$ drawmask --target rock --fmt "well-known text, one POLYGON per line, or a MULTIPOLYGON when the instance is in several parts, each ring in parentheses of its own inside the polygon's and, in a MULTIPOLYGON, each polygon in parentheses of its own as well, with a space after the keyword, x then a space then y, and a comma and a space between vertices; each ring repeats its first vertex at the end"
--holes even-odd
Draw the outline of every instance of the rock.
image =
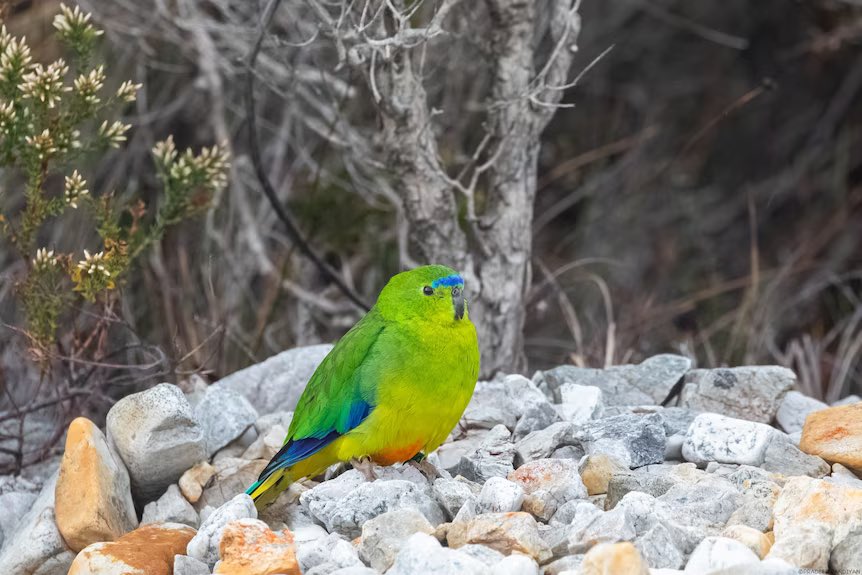
POLYGON ((212 567, 219 558, 219 550, 225 526, 234 521, 241 519, 257 519, 257 513, 252 498, 244 493, 240 493, 202 520, 201 526, 197 533, 188 543, 185 554, 201 561, 212 567))
POLYGON ((267 461, 261 460, 247 461, 243 459, 230 457, 216 460, 214 466, 215 474, 207 484, 195 505, 198 510, 202 510, 206 506, 217 508, 232 498, 238 493, 244 492, 249 486, 257 480, 267 461))
POLYGON ((519 485, 523 488, 525 495, 522 508, 526 511, 545 521, 549 520, 561 505, 573 499, 581 499, 587 497, 587 491, 578 472, 578 466, 574 460, 541 459, 526 464, 509 474, 509 480, 519 485))
POLYGON ((405 508, 414 508, 424 515, 429 522, 435 526, 445 521, 446 516, 443 510, 433 497, 428 486, 422 486, 407 480, 376 480, 371 483, 365 482, 361 475, 354 470, 357 476, 352 475, 335 486, 329 485, 351 473, 347 472, 332 481, 325 482, 302 494, 300 503, 331 532, 336 532, 350 538, 360 536, 361 526, 367 521, 385 512, 405 508))
POLYGON ((760 559, 752 550, 738 541, 724 537, 707 537, 695 548, 690 557, 684 571, 687 574, 702 575, 718 569, 732 568, 737 569, 748 564, 759 564, 760 559))
POLYGON ((267 429, 264 433, 259 435, 255 441, 246 449, 242 456, 242 459, 250 460, 255 459, 263 459, 267 461, 274 457, 281 448, 283 446, 287 431, 279 424, 275 424, 267 429))
POLYGON ((779 406, 776 416, 777 423, 786 433, 793 433, 802 430, 806 418, 809 414, 829 407, 828 405, 820 401, 805 395, 792 389, 785 394, 779 406))
POLYGON ((605 370, 562 366, 543 372, 540 377, 545 383, 557 404, 561 401, 558 390, 565 382, 598 387, 603 393, 607 405, 634 405, 657 404, 667 396, 670 390, 684 375, 690 369, 691 361, 685 357, 666 354, 652 357, 637 365, 629 365, 613 366, 605 370))
POLYGON ((578 467, 580 476, 587 489, 587 493, 591 495, 604 494, 608 492, 608 485, 612 477, 623 474, 629 474, 629 468, 618 459, 611 455, 600 453, 587 456, 580 462, 578 467))
POLYGON ((248 400, 238 392, 223 386, 210 386, 193 410, 194 416, 203 429, 206 440, 207 452, 210 457, 237 438, 253 425, 258 418, 257 412, 248 400))
POLYGON ((758 466, 764 461, 766 450, 776 431, 768 425, 723 416, 716 413, 705 413, 696 417, 688 431, 682 451, 683 456, 686 460, 699 464, 711 462, 744 464, 758 466))
POLYGON ((477 497, 483 487, 460 476, 459 476, 453 479, 440 478, 435 480, 432 487, 432 491, 435 498, 445 511, 449 519, 454 518, 467 500, 472 497, 477 497))
POLYGON ((533 559, 525 555, 514 553, 504 557, 497 562, 491 565, 491 572, 495 575, 539 575, 539 567, 533 559))
POLYGON ((832 403, 831 405, 832 407, 849 405, 857 403, 862 402, 862 398, 858 395, 852 394, 832 403))
POLYGON ((606 543, 597 545, 588 551, 584 557, 580 569, 581 575, 614 575, 618 574, 635 575, 649 575, 648 567, 638 551, 632 543, 625 542, 621 543, 606 543))
POLYGON ((491 548, 484 545, 474 544, 468 544, 463 546, 459 547, 459 551, 476 559, 486 565, 491 565, 505 558, 505 555, 491 548))
POLYGON ((488 432, 487 430, 473 429, 462 431, 456 427, 449 440, 439 447, 434 453, 438 456, 441 466, 449 472, 457 475, 456 471, 463 457, 473 454, 480 446, 482 442, 486 437, 488 432))
POLYGON ((172 575, 176 555, 180 555, 196 531, 185 525, 167 523, 144 525, 112 542, 95 543, 82 550, 75 558, 67 575, 172 575))
POLYGON ((198 514, 189 502, 184 498, 176 485, 171 485, 159 499, 145 505, 141 524, 156 523, 177 523, 184 524, 196 529, 199 523, 198 514))
POLYGON ((222 531, 220 546, 220 560, 216 565, 214 574, 235 575, 301 575, 295 552, 293 535, 287 530, 275 534, 265 523, 256 519, 247 518, 233 521, 225 525, 222 531))
POLYGON ((606 505, 608 509, 612 508, 628 493, 633 491, 645 493, 657 498, 667 492, 676 483, 677 482, 666 473, 660 473, 652 468, 655 466, 647 466, 630 472, 627 468, 625 473, 617 473, 608 480, 606 505))
POLYGON ((830 463, 840 463, 858 473, 862 473, 862 403, 855 403, 849 405, 834 407, 811 413, 806 419, 800 443, 800 449, 809 454, 819 456, 830 463))
POLYGON ((689 514, 665 502, 643 493, 630 492, 615 506, 614 511, 621 510, 634 527, 637 536, 642 536, 656 525, 661 524, 666 528, 676 548, 684 554, 688 554, 707 536, 715 532, 715 526, 709 522, 705 522, 698 514, 689 514))
POLYGON ((513 469, 514 447, 510 440, 510 433, 504 425, 497 425, 488 432, 477 449, 473 453, 463 456, 454 473, 459 474, 472 481, 483 483, 492 477, 505 477, 513 469))
POLYGON ((35 493, 26 491, 17 492, 13 491, 0 494, 0 508, 3 512, 0 516, 0 549, 2 549, 3 543, 13 537, 18 523, 21 519, 32 507, 38 496, 38 492, 35 493))
POLYGON ((215 473, 215 468, 209 463, 204 461, 192 467, 183 473, 179 480, 179 488, 182 494, 190 503, 194 504, 199 500, 204 488, 215 473))
POLYGON ((617 457, 624 465, 633 468, 664 461, 666 438, 662 418, 658 413, 643 416, 624 414, 595 421, 580 431, 579 438, 587 454, 605 453, 617 457))
POLYGON ((827 475, 830 471, 830 466, 822 458, 804 453, 785 436, 779 432, 775 432, 767 447, 761 467, 766 470, 788 476, 804 475, 817 478, 827 475))
POLYGON ((775 366, 750 366, 746 367, 692 370, 686 375, 680 401, 681 406, 724 415, 730 417, 765 423, 772 421, 785 394, 795 386, 796 380, 795 374, 787 368, 775 366))
POLYGON ((502 513, 518 511, 520 510, 525 497, 524 490, 521 485, 499 477, 491 477, 484 485, 477 500, 476 511, 478 514, 487 513, 502 513))
POLYGON ((481 381, 477 383, 472 397, 461 419, 461 423, 464 428, 473 428, 490 429, 501 424, 510 429, 514 429, 517 421, 524 413, 527 408, 536 406, 549 405, 547 398, 531 381, 519 375, 509 375, 501 380, 481 381))
POLYGON ((768 557, 782 559, 802 570, 812 570, 818 572, 825 572, 828 567, 829 558, 832 546, 832 528, 824 523, 806 523, 794 524, 782 528, 780 537, 776 536, 776 540, 769 552, 768 557))
POLYGON ((377 571, 368 567, 361 565, 356 565, 358 566, 343 567, 329 573, 329 575, 378 575, 377 571))
POLYGON ((243 395, 260 414, 264 414, 293 409, 312 374, 333 346, 328 344, 324 344, 291 349, 273 356, 262 362, 236 372, 219 380, 210 387, 229 389, 243 395))
POLYGON ((573 383, 566 382, 559 387, 560 403, 556 408, 562 420, 571 422, 576 425, 583 425, 591 420, 601 417, 603 411, 602 392, 598 387, 580 385, 573 383))
POLYGON ((160 384, 145 391, 127 396, 116 403, 109 412, 107 418, 108 436, 122 458, 130 475, 133 493, 145 501, 160 495, 170 484, 175 483, 186 469, 206 458, 205 438, 201 427, 193 417, 191 407, 178 387, 168 384, 160 384))
POLYGON ((471 543, 485 545, 504 554, 509 554, 516 551, 531 556, 541 564, 552 557, 551 551, 539 535, 536 521, 530 514, 521 512, 495 513, 480 515, 469 521, 460 523, 454 523, 449 527, 446 537, 449 546, 455 548, 471 543))
POLYGON ((559 422, 551 424, 547 428, 531 432, 515 444, 515 465, 519 466, 526 462, 547 458, 553 454, 555 450, 563 446, 580 445, 578 438, 576 426, 569 422, 559 422))
POLYGON ((583 553, 595 545, 601 543, 612 543, 634 540, 637 534, 633 520, 622 508, 616 508, 607 512, 581 514, 574 519, 568 534, 567 543, 567 553, 583 553))
POLYGON ((657 499, 668 505, 681 517, 686 517, 695 524, 723 526, 742 501, 743 497, 729 480, 706 473, 691 466, 680 465, 673 468, 669 475, 676 483, 657 499))
POLYGON ((302 573, 307 574, 314 572, 327 573, 334 570, 346 567, 363 565, 354 546, 338 534, 324 534, 324 536, 301 543, 297 542, 297 557, 302 573))
POLYGON ((836 544, 832 550, 829 561, 829 567, 833 573, 852 573, 852 569, 857 569, 862 562, 862 523, 857 522, 845 536, 836 544))
MULTIPOLYGON (((838 463, 836 463, 831 466, 832 475, 825 479, 831 483, 842 485, 856 489, 862 489, 862 481, 859 477, 846 467, 838 463)), ((2 496, 0 496, 0 501, 2 501, 2 496)))
POLYGON ((414 533, 404 544, 398 554, 392 567, 387 571, 385 575, 415 575, 420 573, 426 575, 491 575, 489 568, 473 557, 454 549, 442 548, 439 542, 432 536, 422 533, 414 533))
POLYGON ((0 553, 0 573, 9 574, 25 573, 29 575, 61 575, 67 572, 75 556, 74 552, 69 549, 57 528, 54 509, 57 474, 46 482, 31 508, 18 522, 13 533, 7 538, 0 553))
POLYGON ((371 519, 362 526, 362 534, 359 549, 359 555, 363 561, 378 571, 383 572, 392 565, 403 544, 410 535, 419 532, 429 534, 433 533, 434 529, 424 516, 412 507, 388 512, 371 519))
POLYGON ((799 575, 800 571, 783 560, 777 559, 768 559, 760 562, 711 571, 708 575, 799 575))
POLYGON ((743 525, 732 525, 725 528, 721 535, 723 537, 735 540, 741 543, 750 549, 760 559, 765 558, 772 545, 772 541, 763 533, 753 528, 743 525))
POLYGON ((174 558, 173 571, 173 575, 210 575, 212 570, 204 563, 194 558, 183 555, 176 555, 174 558))
POLYGON ((530 406, 526 409, 513 430, 512 436, 515 441, 522 439, 532 432, 542 430, 554 423, 561 421, 561 417, 555 408, 550 403, 547 402, 536 405, 530 406))
POLYGON ((635 540, 634 545, 649 566, 668 569, 679 569, 685 564, 685 558, 681 550, 677 548, 674 538, 669 530, 660 523, 653 526, 635 540))
POLYGON ((92 543, 116 539, 135 528, 138 522, 130 489, 129 477, 125 467, 117 454, 110 448, 104 435, 90 420, 80 417, 72 421, 68 429, 64 453, 56 486, 55 511, 57 525, 65 541, 73 551, 79 551, 92 543))

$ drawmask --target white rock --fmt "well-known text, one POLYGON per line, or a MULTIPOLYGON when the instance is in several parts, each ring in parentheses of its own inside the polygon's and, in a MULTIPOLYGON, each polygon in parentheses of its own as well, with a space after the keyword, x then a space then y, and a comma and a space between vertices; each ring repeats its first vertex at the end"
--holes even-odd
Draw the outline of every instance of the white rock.
POLYGON ((210 386, 193 410, 194 416, 202 427, 205 435, 208 455, 211 456, 234 440, 238 438, 252 426, 258 418, 257 411, 245 397, 237 392, 222 386, 210 386))
POLYGON ((832 550, 829 561, 829 566, 833 573, 852 573, 852 569, 857 569, 862 563, 862 522, 857 522, 857 524, 836 544, 832 550))
POLYGON ((293 410, 310 377, 333 346, 329 344, 322 344, 286 350, 262 362, 236 372, 223 378, 211 386, 229 389, 244 395, 261 415, 278 411, 293 410))
POLYGON ((582 499, 587 497, 587 490, 579 474, 577 461, 572 460, 542 459, 525 464, 509 475, 508 479, 522 487, 525 492, 522 509, 547 522, 563 504, 574 499, 582 499))
POLYGON ((647 415, 623 414, 597 420, 582 428, 578 437, 587 454, 603 453, 614 456, 631 468, 635 468, 650 464, 663 462, 666 445, 666 435, 662 417, 657 412, 647 415))
POLYGON ((363 565, 357 565, 355 566, 344 567, 331 572, 329 575, 378 575, 379 572, 371 568, 367 567, 363 565))
POLYGON ((0 515, 0 549, 2 549, 3 543, 14 536, 18 524, 21 519, 32 507, 38 496, 38 493, 23 491, 19 492, 13 491, 0 495, 0 507, 3 511, 0 515))
POLYGON ((287 432, 285 428, 279 424, 274 424, 266 429, 264 433, 258 435, 257 439, 248 447, 242 455, 242 459, 250 460, 257 459, 264 459, 269 460, 280 450, 283 445, 287 432))
POLYGON ((825 572, 828 568, 833 539, 833 529, 826 524, 817 522, 805 522, 783 526, 767 556, 770 559, 781 559, 802 570, 812 570, 825 572))
POLYGON ((54 511, 54 495, 57 478, 56 473, 43 487, 42 491, 28 512, 20 520, 13 535, 6 541, 0 554, 0 573, 7 574, 48 575, 66 575, 75 555, 66 545, 56 525, 54 511))
POLYGON ((802 430, 807 415, 816 411, 828 408, 828 405, 820 401, 805 395, 795 390, 791 390, 785 394, 780 404, 776 415, 776 419, 781 428, 788 433, 794 433, 802 430))
POLYGON ((490 569, 476 559, 455 549, 443 548, 435 538, 423 533, 416 533, 407 540, 397 556, 392 568, 387 571, 385 575, 414 575, 418 574, 429 575, 491 575, 490 569))
POLYGON ((430 534, 434 531, 433 527, 421 513, 411 507, 387 512, 368 521, 362 526, 362 534, 359 549, 359 555, 364 562, 380 572, 384 571, 390 567, 406 539, 413 534, 419 532, 430 534))
POLYGON ((535 561, 530 557, 519 553, 514 553, 505 557, 491 566, 491 572, 495 575, 539 575, 539 567, 535 561))
POLYGON ((862 401, 862 397, 858 395, 852 394, 832 403, 831 406, 836 406, 849 405, 857 403, 862 401))
POLYGON ((158 496, 171 484, 176 482, 184 471, 206 458, 205 440, 202 428, 193 417, 191 407, 182 392, 175 386, 168 384, 160 384, 145 391, 127 396, 116 403, 109 412, 107 418, 108 437, 117 449, 127 468, 131 479, 133 493, 145 500, 158 496))
POLYGON ((556 449, 563 446, 579 444, 576 426, 569 422, 560 422, 551 424, 547 428, 531 432, 515 444, 515 465, 519 466, 526 462, 547 458, 553 454, 556 449))
POLYGON ((682 451, 683 456, 686 460, 699 464, 710 462, 743 464, 758 466, 763 462, 766 452, 775 430, 767 425, 750 421, 735 419, 714 413, 705 413, 696 417, 688 431, 682 451))
POLYGON ((296 556, 302 573, 308 575, 314 572, 321 573, 329 573, 337 569, 362 565, 357 552, 353 545, 338 534, 333 533, 306 543, 296 543, 296 556))
POLYGON ((513 464, 515 449, 514 445, 510 442, 510 432, 504 425, 498 425, 488 431, 477 449, 473 452, 463 456, 453 474, 459 474, 470 480, 482 483, 492 477, 505 477, 514 468, 513 464))
POLYGON ((499 477, 491 477, 485 484, 482 489, 477 501, 476 512, 480 514, 483 513, 501 513, 519 511, 524 500, 524 490, 520 485, 499 477))
POLYGON ((525 437, 532 432, 542 430, 554 423, 561 421, 561 417, 555 407, 548 402, 528 407, 518 421, 513 431, 512 435, 513 439, 517 441, 525 437))
POLYGON ((759 564, 760 560, 756 554, 743 544, 730 538, 713 536, 705 539, 698 545, 692 553, 684 570, 685 574, 702 575, 715 570, 729 568, 737 568, 749 564, 759 564))
MULTIPOLYGON (((848 486, 857 489, 862 489, 862 480, 854 473, 849 469, 839 463, 834 463, 831 468, 833 473, 825 479, 831 483, 848 486)), ((0 496, 0 501, 2 501, 2 496, 0 496)))
POLYGON ((249 518, 257 519, 257 512, 252 498, 244 493, 241 493, 211 513, 203 520, 197 533, 188 543, 186 551, 187 555, 206 563, 211 569, 219 558, 219 548, 224 527, 232 521, 249 518))
POLYGON ((174 555, 173 575, 210 575, 211 571, 210 567, 201 561, 185 555, 174 555))
POLYGON ((571 422, 576 425, 582 425, 590 420, 599 418, 603 412, 602 391, 597 387, 565 382, 559 388, 561 403, 555 407, 563 420, 571 422))
POLYGON ((147 504, 144 508, 141 524, 166 522, 171 523, 181 523, 197 529, 199 522, 198 514, 194 508, 181 494, 176 484, 170 486, 164 494, 157 500, 147 504))
POLYGON ((661 568, 672 569, 679 569, 686 563, 683 553, 677 546, 671 533, 663 524, 658 523, 637 538, 634 544, 648 565, 661 568))

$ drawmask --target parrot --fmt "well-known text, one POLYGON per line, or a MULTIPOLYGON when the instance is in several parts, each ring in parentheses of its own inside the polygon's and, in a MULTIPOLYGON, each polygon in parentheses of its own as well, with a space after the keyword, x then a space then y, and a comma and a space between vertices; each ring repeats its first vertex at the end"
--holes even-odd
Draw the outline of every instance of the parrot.
POLYGON ((440 265, 426 265, 394 275, 382 289, 375 304, 335 345, 314 372, 299 399, 284 443, 246 492, 262 510, 293 482, 317 476, 336 463, 350 463, 368 477, 373 464, 384 466, 411 461, 428 464, 423 459, 440 446, 458 423, 472 396, 479 374, 480 355, 476 329, 469 317, 462 276, 453 269, 440 265))

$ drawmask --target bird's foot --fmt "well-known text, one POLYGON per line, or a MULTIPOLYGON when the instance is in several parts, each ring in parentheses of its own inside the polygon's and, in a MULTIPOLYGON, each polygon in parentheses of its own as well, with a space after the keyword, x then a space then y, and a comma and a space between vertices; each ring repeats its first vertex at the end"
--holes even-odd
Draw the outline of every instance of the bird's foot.
POLYGON ((360 471, 367 481, 371 482, 377 479, 377 476, 373 468, 374 468, 375 464, 368 456, 357 459, 356 458, 349 460, 354 469, 360 471))
POLYGON ((434 480, 443 476, 437 468, 427 459, 425 454, 420 452, 407 462, 421 472, 429 481, 433 482, 434 480))

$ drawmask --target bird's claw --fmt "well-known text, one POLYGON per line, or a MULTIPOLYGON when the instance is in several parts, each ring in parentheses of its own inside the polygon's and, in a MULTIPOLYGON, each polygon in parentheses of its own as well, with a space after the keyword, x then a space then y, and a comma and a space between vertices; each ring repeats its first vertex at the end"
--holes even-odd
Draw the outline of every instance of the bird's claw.
POLYGON ((437 468, 426 458, 425 454, 419 453, 408 461, 409 464, 413 466, 423 474, 428 480, 433 482, 434 480, 443 476, 437 468))
POLYGON ((362 474, 367 481, 372 482, 378 478, 374 470, 375 463, 369 457, 363 457, 358 459, 355 458, 350 460, 351 465, 362 474))

